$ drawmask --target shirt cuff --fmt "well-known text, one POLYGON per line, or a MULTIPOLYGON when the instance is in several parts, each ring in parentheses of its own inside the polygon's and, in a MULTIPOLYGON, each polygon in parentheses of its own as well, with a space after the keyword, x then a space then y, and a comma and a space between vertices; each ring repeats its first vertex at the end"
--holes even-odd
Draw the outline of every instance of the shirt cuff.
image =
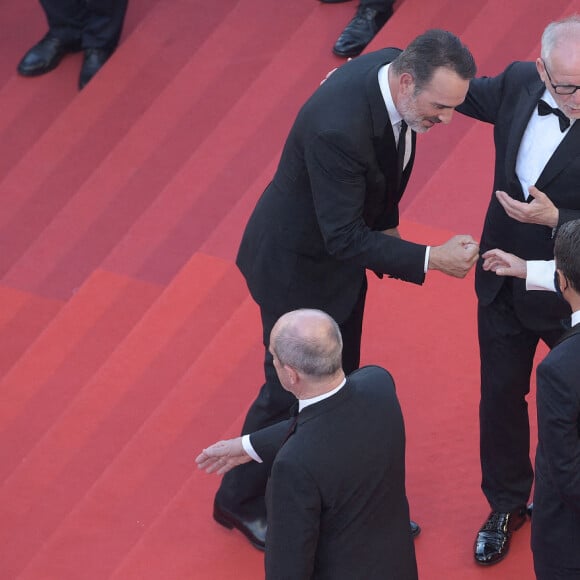
POLYGON ((255 461, 259 463, 263 463, 261 457, 257 454, 252 445, 250 439, 250 435, 242 435, 242 445, 245 452, 255 461))
POLYGON ((430 251, 431 247, 427 245, 425 253, 424 266, 424 273, 426 274, 428 270, 429 259, 430 255, 430 251))
POLYGON ((555 291, 554 281, 555 269, 555 264, 554 260, 548 261, 533 260, 535 261, 527 261, 526 288, 528 290, 534 290, 555 291))

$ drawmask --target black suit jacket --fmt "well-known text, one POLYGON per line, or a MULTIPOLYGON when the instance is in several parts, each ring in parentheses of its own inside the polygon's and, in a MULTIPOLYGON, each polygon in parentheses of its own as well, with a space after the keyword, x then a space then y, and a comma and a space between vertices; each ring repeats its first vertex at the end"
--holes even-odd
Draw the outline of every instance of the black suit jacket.
MULTIPOLYGON (((491 78, 485 77, 472 80, 465 103, 458 107, 459 112, 494 125, 494 138, 496 153, 493 193, 500 188, 516 199, 524 202, 524 195, 516 173, 516 162, 521 140, 530 118, 545 88, 533 62, 514 62, 501 75, 491 78)), ((527 259, 542 259, 549 260, 553 258, 553 243, 552 228, 545 226, 521 223, 508 217, 492 192, 481 238, 481 253, 492 248, 499 248, 527 259)), ((536 186, 547 195, 560 210, 560 223, 580 218, 580 122, 573 125, 539 177, 536 186)), ((552 292, 525 292, 525 281, 517 279, 508 282, 514 286, 515 306, 521 318, 541 329, 554 328, 555 321, 570 317, 570 309, 552 292)), ((485 306, 492 302, 507 279, 482 270, 480 260, 476 272, 476 288, 479 300, 485 306)))
MULTIPOLYGON (((380 367, 364 367, 350 375, 345 386, 334 396, 306 408, 299 414, 296 429, 279 450, 274 461, 267 491, 268 532, 266 542, 266 576, 268 580, 412 580, 418 578, 413 543, 410 533, 408 504, 405 491, 405 438, 403 420, 391 375, 380 367)), ((270 460, 276 447, 282 442, 288 426, 286 422, 251 435, 252 445, 263 458, 270 460)))
POLYGON ((532 546, 535 557, 555 567, 580 569, 580 324, 569 330, 538 367, 537 380, 538 444, 536 456, 536 474, 534 498, 534 511, 532 521, 532 546))
POLYGON ((408 164, 402 178, 398 172, 396 147, 391 125, 378 83, 378 69, 401 53, 398 49, 386 49, 357 58, 339 68, 312 96, 301 109, 289 134, 274 178, 262 195, 246 227, 238 254, 237 262, 257 303, 268 310, 285 312, 300 307, 322 308, 341 323, 348 317, 359 295, 366 268, 417 283, 423 283, 425 247, 384 235, 379 231, 397 226, 399 222, 398 204, 410 174, 413 158, 408 164))

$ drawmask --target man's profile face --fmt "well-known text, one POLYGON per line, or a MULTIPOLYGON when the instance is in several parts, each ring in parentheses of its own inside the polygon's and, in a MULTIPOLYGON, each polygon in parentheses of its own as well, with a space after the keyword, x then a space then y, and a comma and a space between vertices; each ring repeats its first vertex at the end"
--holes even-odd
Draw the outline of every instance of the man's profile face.
POLYGON ((409 74, 404 80, 398 101, 397 108, 409 127, 418 133, 426 132, 435 125, 441 123, 446 124, 450 122, 455 108, 463 102, 469 87, 469 81, 462 78, 449 68, 439 67, 435 71, 430 81, 417 93, 414 80, 409 74))

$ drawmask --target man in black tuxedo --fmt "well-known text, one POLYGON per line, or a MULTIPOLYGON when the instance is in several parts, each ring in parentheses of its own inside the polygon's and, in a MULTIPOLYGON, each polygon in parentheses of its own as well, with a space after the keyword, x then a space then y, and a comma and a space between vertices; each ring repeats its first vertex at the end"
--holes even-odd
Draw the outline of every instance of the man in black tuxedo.
MULTIPOLYGON (((337 40, 333 47, 333 51, 337 56, 348 57, 358 56, 366 47, 393 14, 393 10, 394 0, 360 0, 355 15, 347 25, 337 40)), ((349 0, 320 0, 324 3, 341 3, 349 0)))
POLYGON ((18 66, 18 73, 24 76, 36 76, 44 74, 56 68, 66 54, 83 50, 83 62, 79 79, 79 88, 83 88, 105 63, 117 47, 122 30, 128 0, 39 0, 45 12, 49 27, 48 33, 24 55, 18 66))
MULTIPOLYGON (((542 37, 541 57, 535 62, 514 62, 497 77, 476 79, 471 83, 466 102, 457 110, 477 119, 494 124, 496 155, 494 190, 485 220, 481 241, 482 251, 499 248, 526 259, 543 260, 553 257, 553 233, 560 224, 580 216, 580 123, 574 122, 580 116, 580 19, 576 16, 548 25, 542 37)), ((569 319, 570 309, 551 292, 526 292, 524 280, 496 276, 479 264, 476 271, 476 289, 479 301, 478 320, 481 367, 480 446, 483 490, 492 511, 475 538, 474 558, 481 565, 495 564, 507 554, 512 532, 523 525, 533 479, 533 471, 529 455, 529 421, 525 397, 529 391, 534 356, 539 339, 552 348, 563 332, 562 319, 569 319)))
POLYGON ((556 278, 561 297, 570 305, 572 312, 571 329, 566 332, 537 368, 537 380, 538 443, 535 466, 536 475, 534 491, 534 513, 532 521, 532 546, 537 580, 580 580, 580 423, 580 219, 565 224, 559 229, 555 244, 556 278))
POLYGON ((532 546, 537 580, 580 580, 580 553, 578 549, 580 538, 580 356, 580 244, 580 219, 563 224, 559 229, 555 243, 555 261, 542 263, 528 262, 497 249, 486 252, 484 267, 501 276, 514 276, 525 279, 527 288, 556 291, 572 308, 571 329, 564 333, 550 352, 538 366, 537 377, 538 442, 535 466, 535 481, 532 526, 532 546))
MULTIPOLYGON (((249 433, 287 417, 295 398, 280 386, 268 348, 272 326, 283 313, 303 307, 323 309, 339 323, 344 341, 343 367, 349 375, 359 364, 367 269, 420 284, 429 268, 462 278, 478 258, 478 246, 471 236, 456 236, 441 246, 429 247, 400 239, 397 229, 399 221, 398 204, 409 177, 414 159, 415 131, 424 132, 436 124, 450 122, 455 107, 462 102, 476 66, 470 53, 453 34, 433 29, 418 37, 405 51, 387 49, 372 53, 345 64, 327 79, 303 106, 289 134, 275 176, 258 201, 245 230, 236 261, 261 312, 265 350, 265 383, 246 417, 242 433, 249 433)), ((226 474, 215 498, 214 517, 219 523, 238 528, 258 547, 264 547, 266 519, 264 495, 268 471, 255 463, 226 474)))
POLYGON ((202 452, 196 460, 201 469, 223 473, 230 467, 254 457, 273 464, 267 492, 268 512, 268 528, 266 546, 266 579, 271 580, 351 580, 358 577, 367 580, 415 580, 417 576, 414 548, 409 526, 409 510, 405 490, 405 436, 403 419, 391 375, 379 366, 363 367, 346 378, 341 365, 342 340, 338 325, 327 314, 317 310, 299 310, 282 315, 272 330, 270 349, 281 384, 299 400, 298 415, 294 421, 288 420, 245 437, 217 443, 202 452))

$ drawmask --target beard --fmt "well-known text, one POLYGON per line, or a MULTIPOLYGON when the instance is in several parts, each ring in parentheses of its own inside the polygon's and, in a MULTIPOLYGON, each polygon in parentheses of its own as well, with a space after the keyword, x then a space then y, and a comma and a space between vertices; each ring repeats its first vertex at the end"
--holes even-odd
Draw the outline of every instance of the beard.
POLYGON ((403 99, 399 102, 399 112, 409 127, 410 128, 417 133, 426 133, 432 126, 441 122, 439 118, 435 117, 425 117, 420 114, 417 108, 415 97, 410 97, 403 99), (426 127, 423 123, 428 120, 432 125, 426 127))

